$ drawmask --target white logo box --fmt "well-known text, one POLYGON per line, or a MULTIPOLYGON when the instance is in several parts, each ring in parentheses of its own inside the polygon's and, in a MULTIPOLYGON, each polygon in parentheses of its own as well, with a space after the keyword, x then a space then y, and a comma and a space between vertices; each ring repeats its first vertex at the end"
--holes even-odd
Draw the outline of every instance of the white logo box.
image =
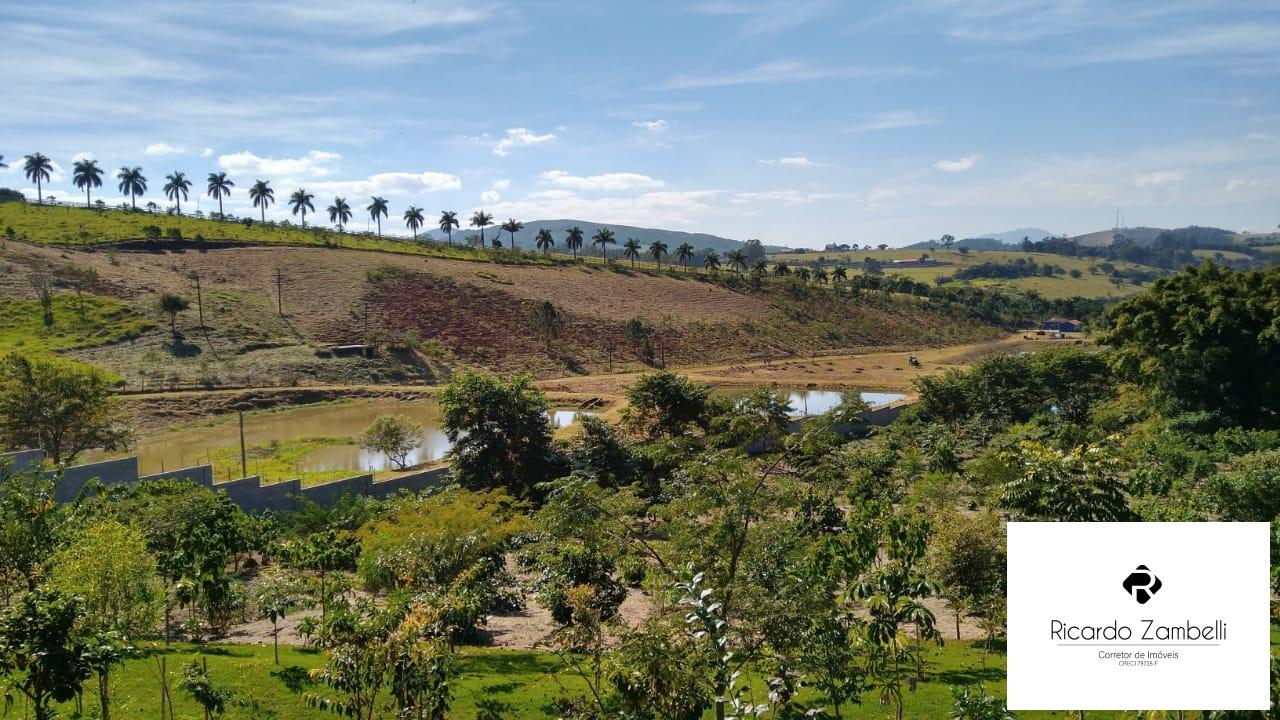
POLYGON ((1270 708, 1270 608, 1269 525, 1265 523, 1037 523, 1008 523, 1008 708, 1014 710, 1264 710, 1270 708), (1136 588, 1156 585, 1137 568, 1145 565, 1160 584, 1145 603, 1139 603, 1136 588), (1134 572, 1139 573, 1126 591, 1125 580, 1134 572))

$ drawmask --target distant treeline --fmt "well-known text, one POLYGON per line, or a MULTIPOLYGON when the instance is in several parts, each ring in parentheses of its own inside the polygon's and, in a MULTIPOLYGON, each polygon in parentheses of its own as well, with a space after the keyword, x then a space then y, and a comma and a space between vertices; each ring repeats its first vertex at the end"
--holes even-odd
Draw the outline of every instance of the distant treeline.
POLYGON ((1038 241, 1024 240, 1021 244, 1022 251, 1048 253, 1074 257, 1091 257, 1115 261, 1122 261, 1173 270, 1199 262, 1192 250, 1205 250, 1238 252, 1249 256, 1255 262, 1266 263, 1266 255, 1256 247, 1235 243, 1235 233, 1223 229, 1192 226, 1160 232, 1150 243, 1139 243, 1118 231, 1110 245, 1102 247, 1081 246, 1077 240, 1064 237, 1047 237, 1038 241))

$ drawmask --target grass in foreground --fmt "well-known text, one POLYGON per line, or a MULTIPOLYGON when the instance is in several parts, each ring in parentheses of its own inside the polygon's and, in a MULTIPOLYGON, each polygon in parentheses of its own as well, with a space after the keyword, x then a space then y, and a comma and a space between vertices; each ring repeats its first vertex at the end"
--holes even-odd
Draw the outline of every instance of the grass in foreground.
POLYGON ((156 326, 153 320, 140 314, 127 304, 113 298, 85 294, 79 297, 74 293, 58 292, 52 296, 53 325, 46 328, 39 300, 0 299, 0 354, 16 351, 29 355, 48 355, 64 351, 110 344, 136 338, 156 326))
MULTIPOLYGON (((206 661, 214 683, 233 692, 225 717, 231 720, 258 718, 298 720, 329 716, 304 704, 301 693, 328 693, 308 679, 305 671, 323 664, 323 655, 315 650, 281 646, 281 665, 274 665, 270 645, 174 645, 165 653, 159 648, 128 662, 114 674, 113 717, 152 718, 159 712, 160 655, 165 654, 176 717, 199 717, 202 711, 178 687, 184 663, 206 661)), ((549 703, 563 694, 584 695, 586 686, 553 654, 534 651, 471 648, 460 658, 451 718, 551 718, 549 703), (478 714, 478 704, 497 711, 497 715, 478 714)), ((911 718, 949 718, 952 705, 950 686, 974 686, 982 682, 993 696, 1004 696, 1005 656, 1000 651, 984 652, 980 642, 950 642, 929 652, 927 679, 906 699, 905 716, 911 718)), ((845 709, 844 717, 857 720, 892 717, 892 708, 880 707, 875 692, 867 692, 861 705, 845 709)), ((1061 712, 1024 712, 1017 715, 1026 720, 1066 717, 1061 712)), ((1118 720, 1133 714, 1089 712, 1091 720, 1118 720)), ((748 684, 761 700, 766 691, 759 677, 749 678, 748 684)), ((97 716, 92 695, 85 696, 86 716, 97 716)))

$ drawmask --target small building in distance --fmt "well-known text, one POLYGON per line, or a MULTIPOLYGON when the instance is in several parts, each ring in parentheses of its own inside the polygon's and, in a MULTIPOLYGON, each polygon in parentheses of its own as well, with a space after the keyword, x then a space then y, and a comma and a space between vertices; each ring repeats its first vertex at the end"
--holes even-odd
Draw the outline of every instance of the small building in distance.
POLYGON ((1058 317, 1054 317, 1043 321, 1042 320, 1041 329, 1062 332, 1080 332, 1082 324, 1079 320, 1058 317))

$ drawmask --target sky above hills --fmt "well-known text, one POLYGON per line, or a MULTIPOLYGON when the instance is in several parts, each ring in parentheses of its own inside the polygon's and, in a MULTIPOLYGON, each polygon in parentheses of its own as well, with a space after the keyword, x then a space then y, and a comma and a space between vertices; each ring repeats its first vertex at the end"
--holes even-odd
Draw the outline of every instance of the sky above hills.
MULTIPOLYGON (((247 187, 257 178, 271 180, 279 200, 267 215, 285 219, 284 198, 299 186, 316 193, 317 210, 342 194, 360 211, 353 226, 363 228, 370 194, 391 201, 390 231, 405 232, 399 218, 408 204, 467 215, 482 207, 501 219, 573 218, 702 232, 787 246, 847 242, 901 244, 1031 225, 1074 234, 1110 227, 1118 210, 1130 225, 1214 225, 1236 229, 1273 230, 1280 218, 1280 2, 961 0, 842 2, 835 0, 713 0, 706 2, 566 2, 562 0, 229 0, 207 3, 4 0, 0 5, 0 108, 0 185, 35 191, 20 173, 21 155, 40 150, 60 168, 47 191, 63 201, 79 195, 67 177, 73 158, 91 156, 108 168, 142 165, 157 203, 165 174, 182 169, 202 191, 206 173, 226 170, 237 184, 227 211, 249 214, 247 187)), ((110 203, 121 199, 110 178, 99 193, 110 203)))

